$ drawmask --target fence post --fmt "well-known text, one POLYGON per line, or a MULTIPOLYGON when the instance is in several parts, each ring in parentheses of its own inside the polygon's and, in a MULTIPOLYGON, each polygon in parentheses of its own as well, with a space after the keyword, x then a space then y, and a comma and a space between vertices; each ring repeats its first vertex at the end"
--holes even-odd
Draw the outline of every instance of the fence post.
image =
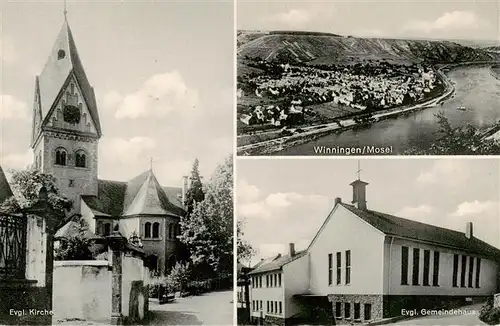
POLYGON ((118 231, 114 231, 111 235, 107 237, 112 253, 112 302, 111 321, 111 325, 121 325, 123 321, 122 318, 122 255, 123 249, 127 241, 118 231))

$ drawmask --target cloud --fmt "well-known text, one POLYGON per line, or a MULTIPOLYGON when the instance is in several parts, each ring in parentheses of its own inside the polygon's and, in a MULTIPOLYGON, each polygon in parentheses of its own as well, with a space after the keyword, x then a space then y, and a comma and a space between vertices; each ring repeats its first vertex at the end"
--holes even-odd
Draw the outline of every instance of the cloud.
POLYGON ((250 184, 244 179, 240 179, 238 182, 237 186, 237 190, 236 190, 238 201, 243 203, 247 202, 251 202, 257 199, 259 195, 260 191, 258 187, 255 186, 250 184))
POLYGON ((443 15, 432 21, 418 20, 414 20, 407 23, 404 29, 412 31, 418 31, 428 33, 439 31, 464 30, 478 29, 484 25, 485 23, 479 19, 475 13, 470 11, 455 11, 443 13, 443 15))
POLYGON ((14 96, 4 94, 0 94, 0 120, 14 119, 27 120, 28 118, 28 108, 26 103, 13 97, 14 96))
POLYGON ((310 21, 312 17, 311 13, 309 11, 301 9, 292 9, 287 12, 279 13, 269 16, 268 20, 278 22, 286 25, 292 27, 300 27, 304 25, 310 21))
POLYGON ((271 217, 271 213, 269 209, 270 208, 266 206, 264 202, 253 202, 255 203, 250 203, 238 204, 237 211, 237 215, 242 217, 243 218, 258 218, 265 219, 271 217))
POLYGON ((21 170, 26 168, 33 163, 33 153, 31 149, 30 149, 23 153, 11 153, 6 155, 2 157, 1 162, 2 167, 6 170, 11 169, 17 170, 21 170))
POLYGON ((455 212, 451 214, 451 216, 460 217, 470 215, 488 213, 498 213, 499 206, 497 202, 491 201, 485 201, 481 202, 477 200, 470 202, 464 202, 459 204, 455 212))
POLYGON ((417 183, 428 186, 434 184, 443 184, 447 185, 456 186, 460 185, 466 182, 470 175, 470 167, 467 166, 465 162, 461 162, 456 160, 443 159, 441 160, 437 160, 429 171, 422 172, 417 178, 417 183))
POLYGON ((428 215, 434 212, 435 210, 434 208, 428 205, 419 205, 421 206, 411 207, 405 207, 394 215, 399 216, 400 216, 404 218, 420 218, 424 215, 428 215))
POLYGON ((108 109, 115 110, 115 117, 118 119, 134 119, 150 117, 163 118, 174 112, 179 112, 198 109, 199 101, 198 92, 189 88, 185 83, 181 75, 176 71, 151 76, 141 87, 138 91, 124 96, 115 91, 111 91, 104 96, 103 102, 103 106, 108 109))

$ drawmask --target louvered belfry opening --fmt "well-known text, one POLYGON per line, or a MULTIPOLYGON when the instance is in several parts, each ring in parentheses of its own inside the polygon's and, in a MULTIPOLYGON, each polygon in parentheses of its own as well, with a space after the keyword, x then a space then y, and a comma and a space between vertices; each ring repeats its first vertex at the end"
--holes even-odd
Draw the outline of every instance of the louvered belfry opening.
POLYGON ((26 217, 22 215, 12 215, 4 213, 0 213, 0 280, 19 279, 25 279, 26 265, 26 250, 27 224, 26 217))

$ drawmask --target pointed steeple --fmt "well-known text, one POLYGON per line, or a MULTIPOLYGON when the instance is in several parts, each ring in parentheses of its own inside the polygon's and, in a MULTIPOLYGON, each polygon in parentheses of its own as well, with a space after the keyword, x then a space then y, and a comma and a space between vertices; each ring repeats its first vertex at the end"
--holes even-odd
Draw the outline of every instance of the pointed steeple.
POLYGON ((49 118, 64 90, 70 78, 75 78, 82 95, 83 100, 87 106, 91 119, 99 137, 101 136, 101 128, 94 91, 88 80, 78 53, 68 21, 65 19, 62 27, 57 37, 47 61, 41 73, 37 78, 35 96, 34 119, 36 119, 36 114, 38 110, 40 114, 38 121, 34 120, 33 140, 35 140, 43 125, 49 118))

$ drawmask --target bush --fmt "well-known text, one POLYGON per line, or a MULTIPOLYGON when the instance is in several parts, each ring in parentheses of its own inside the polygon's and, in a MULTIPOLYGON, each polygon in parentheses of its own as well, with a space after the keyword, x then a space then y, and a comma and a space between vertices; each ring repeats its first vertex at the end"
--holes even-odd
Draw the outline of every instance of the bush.
POLYGON ((493 307, 493 297, 489 297, 484 306, 480 309, 479 319, 485 323, 489 325, 496 325, 500 324, 500 307, 493 307))

